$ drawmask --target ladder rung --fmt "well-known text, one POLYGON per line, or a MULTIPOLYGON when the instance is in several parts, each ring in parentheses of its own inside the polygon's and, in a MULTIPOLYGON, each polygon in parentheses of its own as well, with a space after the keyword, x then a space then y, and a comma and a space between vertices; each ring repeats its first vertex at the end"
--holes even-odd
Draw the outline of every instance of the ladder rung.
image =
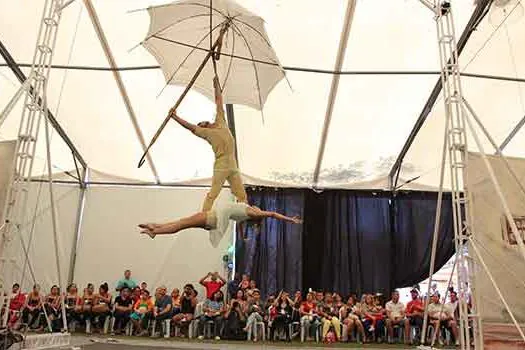
POLYGON ((46 79, 46 78, 41 72, 35 71, 35 74, 34 79, 38 81, 45 81, 46 79))
POLYGON ((453 36, 451 35, 443 35, 439 40, 440 43, 451 43, 453 39, 453 36))
POLYGON ((54 18, 46 17, 48 18, 44 18, 44 22, 46 25, 53 26, 57 26, 58 24, 58 23, 54 18))
POLYGON ((20 140, 23 141, 29 141, 33 142, 37 140, 36 139, 34 136, 25 134, 20 134, 19 137, 20 140))
POLYGON ((463 151, 465 149, 465 145, 460 143, 454 143, 450 146, 450 150, 463 151))
POLYGON ((23 158, 32 158, 32 155, 29 154, 24 152, 20 152, 19 154, 18 152, 18 157, 23 158))
POLYGON ((461 162, 456 162, 458 163, 453 163, 452 166, 454 168, 459 168, 457 169, 463 168, 465 167, 465 163, 461 162))
POLYGON ((464 133, 464 129, 462 128, 454 127, 449 130, 450 135, 451 134, 455 134, 459 135, 464 133))
POLYGON ((34 111, 36 111, 41 110, 41 106, 37 103, 34 102, 30 102, 26 104, 26 106, 29 110, 34 111))
POLYGON ((38 45, 38 49, 43 53, 51 53, 52 51, 52 50, 49 46, 45 45, 38 45))

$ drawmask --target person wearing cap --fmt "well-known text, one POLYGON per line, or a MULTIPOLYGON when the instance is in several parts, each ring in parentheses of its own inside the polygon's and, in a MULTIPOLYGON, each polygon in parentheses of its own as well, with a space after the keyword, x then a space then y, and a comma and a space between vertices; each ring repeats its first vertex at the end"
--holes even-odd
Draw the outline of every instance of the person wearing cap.
POLYGON ((405 333, 405 343, 409 343, 410 339, 411 330, 411 326, 418 327, 420 331, 423 325, 424 310, 424 306, 422 301, 419 296, 419 290, 413 287, 410 292, 412 301, 408 302, 406 307, 405 314, 406 316, 404 329, 405 333))

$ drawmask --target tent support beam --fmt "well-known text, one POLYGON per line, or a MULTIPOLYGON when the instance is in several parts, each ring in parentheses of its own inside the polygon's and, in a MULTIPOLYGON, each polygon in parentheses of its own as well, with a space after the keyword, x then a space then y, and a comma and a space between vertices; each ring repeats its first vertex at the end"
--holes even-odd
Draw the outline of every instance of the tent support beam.
POLYGON ((507 146, 520 130, 525 124, 525 115, 516 125, 513 129, 505 139, 500 146, 499 149, 501 152, 507 146))
POLYGON ((232 135, 233 135, 235 146, 235 155, 237 163, 239 163, 238 153, 237 140, 235 122, 234 112, 234 108, 232 104, 226 104, 226 114, 227 118, 228 126, 232 135))
MULTIPOLYGON (((314 172, 312 181, 314 189, 317 186, 321 167, 324 155, 327 138, 334 106, 336 100, 340 77, 340 75, 333 75, 327 105, 323 129, 314 172)), ((335 65, 335 71, 341 71, 343 64, 346 50, 354 15, 356 6, 356 0, 347 0, 347 7, 339 44, 335 65)))
MULTIPOLYGON (((95 7, 93 5, 91 0, 84 0, 84 4, 89 14, 94 28, 96 32, 109 64, 111 68, 115 69, 118 67, 97 14, 95 7)), ((133 108, 128 94, 119 71, 114 69, 112 72, 122 98, 125 105, 139 142, 143 150, 146 151, 146 143, 138 122, 137 117, 133 108)), ((147 160, 157 183, 160 183, 160 179, 151 155, 147 154, 147 160)))
POLYGON ((75 235, 73 238, 68 275, 68 285, 74 282, 74 275, 76 266, 78 246, 78 243, 80 240, 83 215, 85 205, 87 184, 89 180, 89 169, 84 169, 83 174, 80 190, 79 201, 77 215, 75 231, 75 235))
MULTIPOLYGON (((52 126, 69 148, 72 152, 74 157, 78 160, 84 169, 88 168, 86 162, 64 130, 55 118, 51 111, 46 107, 46 113, 52 126)), ((9 51, 0 39, 0 55, 5 59, 6 63, 21 84, 25 83, 27 79, 26 75, 22 71, 19 66, 11 55, 9 51)), ((33 86, 30 86, 29 89, 30 94, 34 94, 34 90, 33 86)), ((42 103, 41 97, 38 97, 39 103, 42 103)))
MULTIPOLYGON (((417 120, 395 162, 389 173, 389 179, 391 190, 396 187, 400 172, 402 163, 419 131, 425 122, 439 96, 443 86, 441 78, 440 78, 434 87, 417 120)), ((476 7, 469 20, 469 21, 458 42, 457 47, 458 56, 460 56, 470 37, 483 17, 486 13, 486 9, 490 6, 491 0, 479 0, 476 7)))

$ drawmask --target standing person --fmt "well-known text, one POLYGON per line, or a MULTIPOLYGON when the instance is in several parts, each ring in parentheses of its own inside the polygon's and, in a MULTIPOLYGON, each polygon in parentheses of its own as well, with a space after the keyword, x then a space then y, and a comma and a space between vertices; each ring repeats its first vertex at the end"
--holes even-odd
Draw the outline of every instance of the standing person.
POLYGON ((199 122, 196 126, 190 123, 178 116, 175 109, 170 110, 170 114, 180 125, 189 130, 195 135, 207 141, 211 146, 215 155, 214 170, 212 181, 212 186, 205 199, 202 209, 203 212, 210 211, 216 198, 219 194, 226 180, 230 185, 231 191, 238 201, 243 203, 247 203, 247 197, 237 164, 235 153, 235 140, 229 129, 225 119, 222 94, 218 78, 216 76, 213 81, 215 91, 216 117, 214 124, 207 121, 199 122))
POLYGON ((128 288, 132 290, 137 287, 137 282, 132 278, 131 277, 131 270, 127 269, 129 270, 125 270, 124 274, 124 278, 119 280, 117 283, 116 291, 120 291, 124 288, 128 288))
POLYGON ((207 275, 202 278, 199 282, 201 285, 205 287, 206 291, 206 295, 207 299, 211 299, 215 293, 221 289, 227 282, 224 278, 220 276, 218 272, 208 272, 207 275))

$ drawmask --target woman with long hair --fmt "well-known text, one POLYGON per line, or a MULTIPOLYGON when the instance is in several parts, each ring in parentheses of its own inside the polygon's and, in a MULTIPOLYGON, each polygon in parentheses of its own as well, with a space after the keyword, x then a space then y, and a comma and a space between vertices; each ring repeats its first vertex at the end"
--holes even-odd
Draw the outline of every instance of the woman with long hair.
POLYGON ((99 286, 99 292, 93 296, 92 316, 95 321, 95 327, 99 329, 103 329, 107 317, 111 316, 111 305, 112 297, 109 292, 109 288, 108 283, 104 283, 99 286))

